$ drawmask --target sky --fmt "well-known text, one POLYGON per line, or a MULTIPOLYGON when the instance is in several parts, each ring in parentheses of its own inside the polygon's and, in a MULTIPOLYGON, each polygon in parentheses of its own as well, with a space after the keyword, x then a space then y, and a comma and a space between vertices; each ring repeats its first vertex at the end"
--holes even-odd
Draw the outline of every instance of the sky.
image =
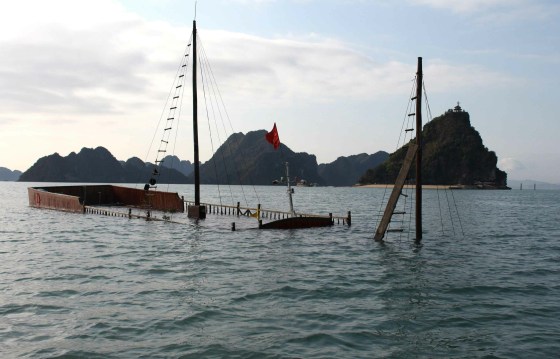
MULTIPOLYGON (((218 83, 232 131, 243 132, 278 127, 280 139, 294 151, 316 154, 318 163, 328 163, 340 156, 395 150, 408 104, 418 57, 423 57, 424 80, 432 118, 440 115, 460 102, 487 147, 498 155, 498 167, 508 172, 508 179, 531 179, 560 184, 560 152, 556 145, 560 130, 556 105, 560 96, 560 2, 554 0, 200 0, 196 3, 183 0, 0 0, 0 166, 25 171, 41 157, 57 152, 63 157, 84 147, 104 146, 120 161, 134 156, 153 162, 149 150, 179 64, 192 32, 192 20, 196 17, 199 36, 218 83)), ((175 151, 180 158, 192 160, 192 139, 190 117, 184 116, 175 151)), ((208 161, 217 142, 210 143, 201 123, 201 161, 208 161)))

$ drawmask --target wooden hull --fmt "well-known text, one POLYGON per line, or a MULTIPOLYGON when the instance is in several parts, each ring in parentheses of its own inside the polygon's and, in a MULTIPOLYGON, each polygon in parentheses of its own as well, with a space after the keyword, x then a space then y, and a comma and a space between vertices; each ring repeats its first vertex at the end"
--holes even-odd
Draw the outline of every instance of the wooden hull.
POLYGON ((299 229, 304 228, 323 227, 332 226, 333 222, 332 218, 326 217, 291 217, 282 219, 262 224, 258 227, 261 229, 299 229))
POLYGON ((84 209, 84 205, 80 202, 79 197, 60 193, 53 193, 41 188, 33 188, 28 188, 29 205, 33 207, 58 210, 68 212, 83 213, 84 209))
POLYGON ((127 187, 108 185, 85 185, 81 186, 66 186, 28 187, 29 206, 39 208, 45 208, 78 213, 84 211, 84 206, 90 205, 121 206, 144 208, 155 210, 177 212, 184 212, 184 203, 177 193, 156 191, 147 191, 127 187))

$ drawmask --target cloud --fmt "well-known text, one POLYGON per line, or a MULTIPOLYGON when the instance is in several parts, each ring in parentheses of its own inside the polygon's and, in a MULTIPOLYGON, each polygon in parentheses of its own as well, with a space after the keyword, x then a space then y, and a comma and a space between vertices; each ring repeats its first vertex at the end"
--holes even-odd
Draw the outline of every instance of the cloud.
MULTIPOLYGON (((174 28, 166 24, 148 22, 115 8, 111 2, 102 2, 100 6, 108 7, 107 12, 120 11, 122 16, 91 18, 77 23, 75 17, 59 18, 59 22, 53 24, 50 17, 34 19, 36 31, 21 34, 18 38, 3 39, 0 44, 9 56, 0 57, 0 76, 1 80, 0 103, 5 111, 27 112, 56 111, 79 114, 120 114, 130 110, 130 106, 146 106, 161 97, 171 79, 162 77, 172 75, 176 60, 190 30, 186 28, 174 28)), ((214 69, 220 82, 233 98, 265 103, 276 103, 298 99, 321 102, 348 99, 364 99, 390 94, 406 92, 409 86, 408 77, 415 73, 414 64, 391 61, 383 63, 370 58, 335 40, 312 37, 305 40, 272 39, 224 31, 202 29, 200 33, 214 69)), ((434 87, 443 90, 458 83, 466 86, 495 85, 505 81, 505 77, 477 67, 452 65, 441 61, 431 61, 426 70, 440 80, 440 84, 434 87)))
POLYGON ((525 169, 525 165, 520 161, 514 158, 508 157, 510 158, 503 158, 499 160, 498 167, 501 169, 507 171, 505 172, 512 171, 516 171, 523 170, 525 169))
POLYGON ((255 96, 263 100, 285 101, 300 98, 306 98, 311 101, 326 101, 335 99, 369 97, 387 93, 399 92, 414 68, 410 65, 396 62, 380 63, 356 52, 336 40, 324 39, 315 41, 287 39, 270 39, 243 34, 220 31, 207 31, 205 38, 207 47, 217 51, 212 52, 212 62, 219 70, 219 78, 223 80, 227 86, 247 96, 255 96))
MULTIPOLYGON (((212 63, 216 68, 222 83, 239 96, 270 102, 292 101, 296 99, 319 102, 353 100, 376 100, 388 95, 408 93, 416 68, 415 60, 408 63, 394 61, 380 62, 357 51, 351 47, 337 40, 314 37, 297 39, 271 39, 238 33, 222 31, 205 31, 204 38, 206 47, 212 50, 212 63)), ((425 65, 425 73, 434 81, 430 85, 430 90, 436 92, 460 87, 499 87, 512 84, 513 80, 509 76, 476 65, 452 64, 435 58, 425 65)))
POLYGON ((439 9, 448 10, 454 13, 466 15, 475 15, 479 16, 481 20, 492 21, 509 22, 519 20, 541 20, 549 18, 560 11, 560 5, 556 4, 545 3, 541 1, 529 0, 409 0, 412 4, 423 5, 439 9))
MULTIPOLYGON (((113 2, 104 0, 92 5, 62 1, 40 8, 42 15, 19 19, 20 32, 0 39, 0 44, 7 55, 0 58, 0 104, 5 111, 41 112, 52 111, 79 114, 118 115, 136 108, 145 108, 156 105, 157 100, 163 98, 180 54, 190 33, 189 28, 175 28, 168 24, 148 21, 128 13, 113 2), (65 16, 59 14, 63 8, 65 16)), ((415 73, 415 64, 395 61, 380 62, 357 51, 338 40, 305 35, 298 39, 273 39, 225 31, 201 29, 200 34, 214 70, 221 86, 237 100, 251 100, 262 103, 276 103, 298 99, 320 102, 350 99, 372 99, 390 94, 406 93, 411 85, 408 81, 415 73)), ((508 81, 505 76, 480 67, 449 64, 441 61, 431 61, 425 70, 437 79, 432 91, 449 89, 459 83, 463 86, 495 85, 508 81)), ((1 26, 6 30, 13 22, 1 26)), ((12 17, 4 14, 3 21, 12 17)))
MULTIPOLYGON (((21 0, 0 14, 0 44, 3 54, 0 58, 0 126, 4 135, 35 145, 26 154, 29 162, 48 151, 64 152, 86 146, 107 146, 120 158, 145 152, 145 142, 151 138, 178 64, 191 33, 190 28, 147 20, 129 12, 114 1, 102 0, 94 2, 21 0)), ((337 107, 347 107, 349 103, 370 103, 386 100, 389 95, 408 96, 416 69, 415 58, 409 62, 378 60, 386 57, 386 51, 376 58, 377 50, 367 55, 351 44, 314 34, 292 35, 288 38, 269 38, 227 31, 204 29, 199 29, 201 48, 208 56, 221 92, 226 98, 229 113, 235 107, 237 116, 248 122, 246 108, 273 109, 297 108, 297 104, 311 106, 316 103, 337 107)), ((425 63, 426 77, 431 79, 429 93, 443 92, 456 88, 480 87, 489 88, 511 83, 507 75, 476 65, 455 64, 442 60, 430 60, 425 63)), ((252 124, 245 126, 254 130, 256 121, 253 113, 252 124)), ((5 148, 14 147, 5 141, 5 148)), ((244 125, 236 123, 237 130, 244 125)))
POLYGON ((141 70, 149 65, 147 48, 133 45, 138 40, 135 34, 146 28, 146 24, 123 10, 110 1, 101 1, 97 4, 89 3, 78 4, 71 1, 55 1, 51 3, 22 1, 16 3, 0 17, 0 33, 9 34, 0 38, 0 44, 5 55, 0 58, 1 102, 4 110, 44 111, 55 108, 70 112, 113 112, 117 110, 113 103, 116 95, 146 92, 150 82, 140 76, 141 70), (31 15, 22 17, 17 16, 19 12, 31 15), (103 89, 92 95, 94 88, 103 89))
POLYGON ((482 12, 490 9, 507 8, 525 2, 521 0, 410 0, 413 3, 430 6, 430 7, 443 9, 458 13, 465 13, 482 12))
POLYGON ((444 92, 448 90, 460 88, 463 89, 481 87, 502 87, 515 85, 517 80, 506 74, 491 70, 479 65, 471 64, 452 64, 439 59, 431 59, 428 63, 423 72, 431 79, 430 86, 432 92, 444 92))

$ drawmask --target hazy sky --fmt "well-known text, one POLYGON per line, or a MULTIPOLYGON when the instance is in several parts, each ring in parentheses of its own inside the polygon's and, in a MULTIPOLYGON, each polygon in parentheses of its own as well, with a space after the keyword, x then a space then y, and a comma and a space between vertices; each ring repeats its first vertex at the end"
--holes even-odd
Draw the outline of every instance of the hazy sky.
MULTIPOLYGON (((419 55, 424 59, 424 78, 433 117, 438 116, 459 102, 470 113, 472 125, 479 131, 486 146, 497 153, 500 167, 508 172, 510 179, 532 179, 560 183, 559 117, 556 105, 560 96, 560 2, 553 0, 198 0, 197 22, 202 43, 214 69, 235 132, 269 129, 277 122, 281 141, 296 151, 315 154, 319 163, 331 162, 339 156, 395 150, 419 55)), ((0 166, 26 171, 39 157, 57 152, 64 156, 83 147, 105 146, 120 160, 135 156, 152 161, 146 154, 183 51, 190 37, 195 1, 173 0, 0 1, 0 166)), ((192 159, 190 124, 186 118, 176 152, 181 158, 192 159)), ((211 156, 206 140, 201 139, 203 162, 211 156)))

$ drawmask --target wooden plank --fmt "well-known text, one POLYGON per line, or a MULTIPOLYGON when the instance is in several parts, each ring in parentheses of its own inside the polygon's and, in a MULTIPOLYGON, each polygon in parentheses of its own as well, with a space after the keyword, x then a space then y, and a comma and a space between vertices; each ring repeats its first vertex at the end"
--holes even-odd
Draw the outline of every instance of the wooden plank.
POLYGON ((374 238, 375 240, 380 241, 384 238, 386 232, 400 195, 412 163, 417 151, 418 146, 414 143, 410 143, 409 147, 394 186, 386 207, 382 218, 376 231, 374 238))

